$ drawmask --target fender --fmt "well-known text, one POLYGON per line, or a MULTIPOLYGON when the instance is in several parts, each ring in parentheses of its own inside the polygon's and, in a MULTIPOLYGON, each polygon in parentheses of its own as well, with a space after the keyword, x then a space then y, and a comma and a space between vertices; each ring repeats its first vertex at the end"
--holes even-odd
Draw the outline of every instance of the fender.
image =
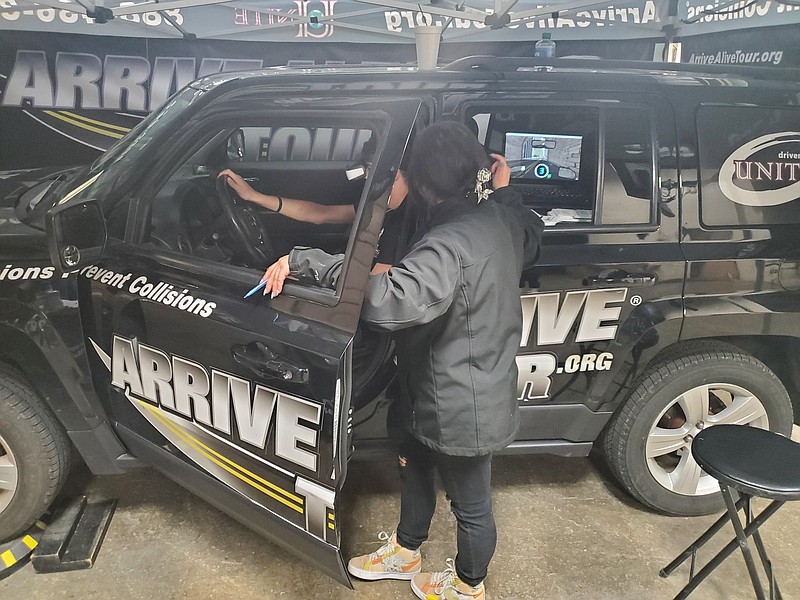
POLYGON ((667 299, 641 305, 621 324, 618 336, 619 346, 615 353, 622 360, 615 360, 612 369, 600 372, 590 388, 586 406, 593 411, 608 411, 610 416, 624 401, 632 385, 641 374, 645 372, 653 358, 667 347, 679 341, 684 321, 683 304, 679 299, 667 299))
POLYGON ((120 474, 126 470, 119 460, 128 452, 115 435, 91 386, 89 366, 84 347, 77 305, 73 308, 59 307, 59 311, 71 313, 58 316, 63 325, 60 332, 46 313, 29 304, 6 298, 0 298, 0 360, 13 365, 23 372, 64 427, 74 445, 94 474, 120 474), (72 342, 66 343, 62 331, 72 342))

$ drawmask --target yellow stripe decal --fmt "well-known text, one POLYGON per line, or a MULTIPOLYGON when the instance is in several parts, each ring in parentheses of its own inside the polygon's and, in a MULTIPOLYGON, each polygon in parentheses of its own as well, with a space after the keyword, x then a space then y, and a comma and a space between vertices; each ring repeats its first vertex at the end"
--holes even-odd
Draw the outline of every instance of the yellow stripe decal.
POLYGON ((60 111, 61 114, 88 123, 104 127, 108 129, 120 131, 126 133, 130 131, 130 128, 115 125, 96 120, 77 114, 67 111, 60 111))
POLYGON ((2 560, 6 567, 10 567, 14 565, 17 561, 13 554, 8 550, 0 554, 0 559, 2 560))
POLYGON ((75 120, 62 115, 54 111, 44 111, 44 113, 75 126, 86 130, 117 139, 124 137, 123 134, 110 132, 75 120))
POLYGON ((37 540, 36 540, 32 537, 30 535, 26 535, 22 538, 22 542, 30 549, 34 549, 38 544, 37 540))
POLYGON ((333 524, 334 523, 328 523, 328 528, 332 530, 336 529, 335 528, 333 524))
POLYGON ((294 500, 302 505, 303 500, 299 497, 252 473, 206 446, 166 418, 159 414, 157 410, 144 402, 139 401, 143 406, 176 435, 207 458, 239 479, 292 509, 302 514, 303 510, 302 506, 298 506, 292 502, 281 497, 255 482, 259 481, 294 500), (240 473, 226 465, 223 461, 242 472, 240 473))
MULTIPOLYGON (((251 472, 204 444, 168 419, 166 425, 177 428, 176 433, 181 433, 189 438, 205 450, 248 476, 274 490, 275 491, 284 495, 289 499, 301 505, 304 503, 304 499, 251 472)), ((144 406, 159 417, 164 418, 163 415, 158 414, 158 411, 144 402, 144 406)))
POLYGON ((328 513, 328 518, 333 521, 335 521, 335 517, 334 514, 330 513, 328 513))

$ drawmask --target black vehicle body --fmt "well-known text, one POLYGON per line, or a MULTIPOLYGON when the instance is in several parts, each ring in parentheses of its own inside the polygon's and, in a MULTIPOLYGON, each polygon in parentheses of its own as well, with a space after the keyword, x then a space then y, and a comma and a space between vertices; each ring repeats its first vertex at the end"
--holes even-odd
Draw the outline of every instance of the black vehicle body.
MULTIPOLYGON (((540 262, 522 277, 523 341, 518 354, 521 429, 507 452, 585 456, 616 420, 633 390, 659 366, 718 347, 753 357, 776 375, 794 403, 800 398, 800 190, 800 112, 798 74, 779 70, 648 65, 563 59, 552 61, 476 58, 428 72, 406 69, 273 70, 212 76, 189 85, 90 168, 50 175, 25 171, 5 180, 0 207, 0 360, 23 373, 94 474, 111 474, 150 464, 263 535, 307 557, 336 579, 349 582, 341 555, 336 509, 349 458, 386 453, 386 417, 393 367, 390 341, 372 331, 359 331, 359 310, 392 179, 415 131, 435 120, 453 119, 473 124, 488 151, 502 152, 509 133, 565 135, 581 148, 564 182, 518 181, 532 209, 564 208, 546 231, 540 262), (323 201, 346 196, 359 203, 352 227, 319 226, 312 229, 229 202, 214 184, 214 173, 225 166, 267 181, 274 193, 323 201), (290 284, 279 298, 243 298, 268 262, 296 243, 346 252, 345 274, 337 291, 290 284), (729 204, 719 182, 722 165, 748 142, 775 135, 785 167, 766 169, 768 142, 735 157, 737 174, 754 180, 743 201, 729 204), (358 141, 366 135, 378 135, 379 157, 365 183, 332 176, 357 158, 358 141), (280 128, 293 130, 284 150, 276 150, 280 128), (783 200, 749 201, 778 188, 783 200), (100 216, 89 236, 79 223, 100 216), (301 161, 291 159, 299 144, 308 142, 301 161), (206 193, 224 197, 201 202, 194 199, 206 193), (228 154, 213 155, 220 143, 228 154)), ((786 432, 786 412, 760 424, 786 432)))

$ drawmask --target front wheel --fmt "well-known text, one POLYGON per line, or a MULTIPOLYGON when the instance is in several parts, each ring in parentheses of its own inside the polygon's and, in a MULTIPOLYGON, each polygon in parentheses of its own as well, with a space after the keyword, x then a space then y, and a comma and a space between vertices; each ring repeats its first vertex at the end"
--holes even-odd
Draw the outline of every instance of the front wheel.
POLYGON ((69 461, 69 443, 60 425, 20 374, 13 370, 0 366, 0 543, 24 531, 48 508, 60 489, 66 477, 69 461))
POLYGON ((646 505, 664 513, 687 516, 707 514, 721 510, 723 505, 717 481, 702 471, 691 454, 692 439, 702 428, 724 423, 758 427, 789 435, 793 424, 792 404, 785 387, 770 369, 756 358, 738 350, 720 345, 719 349, 704 349, 673 358, 656 366, 646 373, 607 426, 604 449, 610 468, 621 483, 633 496, 646 505))

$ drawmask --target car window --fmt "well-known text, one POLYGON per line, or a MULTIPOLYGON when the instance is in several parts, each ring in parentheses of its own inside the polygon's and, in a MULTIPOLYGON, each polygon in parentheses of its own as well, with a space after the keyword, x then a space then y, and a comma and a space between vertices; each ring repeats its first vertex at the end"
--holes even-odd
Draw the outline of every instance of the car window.
POLYGON ((654 187, 653 167, 654 163, 653 144, 649 111, 644 108, 627 107, 604 109, 603 164, 601 184, 601 199, 596 221, 598 225, 645 224, 650 222, 654 187))
POLYGON ((468 122, 487 151, 504 154, 511 169, 511 183, 521 194, 525 203, 542 215, 548 228, 594 227, 648 224, 653 220, 654 174, 654 143, 649 110, 644 107, 544 106, 498 109, 490 111, 478 110, 469 113, 468 122))
POLYGON ((697 127, 700 162, 700 202, 702 223, 708 227, 754 227, 785 224, 794 226, 800 222, 800 134, 797 127, 800 122, 800 110, 796 108, 779 108, 748 106, 701 106, 697 113, 697 127))
POLYGON ((358 127, 318 127, 301 124, 299 116, 296 120, 284 118, 279 122, 220 122, 204 129, 183 159, 177 161, 169 176, 155 190, 145 211, 146 222, 141 241, 144 246, 188 255, 196 259, 259 269, 297 245, 320 247, 331 253, 345 252, 351 223, 312 223, 305 213, 297 220, 284 216, 288 202, 302 200, 323 206, 349 205, 353 216, 363 190, 365 177, 353 177, 351 168, 363 162, 362 150, 374 132, 358 127), (271 198, 281 197, 285 207, 280 213, 255 203, 242 200, 217 174, 227 168, 244 179, 252 189, 271 198))

